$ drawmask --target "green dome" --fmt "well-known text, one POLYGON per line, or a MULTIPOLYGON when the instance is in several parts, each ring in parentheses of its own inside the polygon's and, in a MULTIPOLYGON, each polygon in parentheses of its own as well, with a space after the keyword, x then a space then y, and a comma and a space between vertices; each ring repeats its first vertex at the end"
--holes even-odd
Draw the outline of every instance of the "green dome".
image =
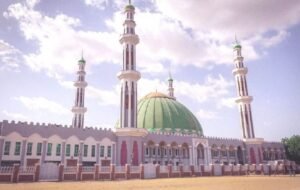
POLYGON ((173 98, 161 93, 155 92, 157 93, 151 93, 147 95, 139 101, 138 106, 138 114, 137 116, 138 120, 137 124, 138 128, 144 128, 150 131, 165 131, 180 132, 184 134, 195 133, 201 136, 203 136, 202 128, 196 117, 194 116, 192 112, 188 110, 185 106, 177 101, 173 98))
POLYGON ((241 48, 241 45, 237 44, 233 46, 235 47, 233 48, 241 48))
POLYGON ((132 5, 130 4, 125 6, 125 11, 130 10, 134 10, 136 8, 132 5))
POLYGON ((84 64, 85 62, 84 58, 82 57, 78 62, 78 64, 84 64))

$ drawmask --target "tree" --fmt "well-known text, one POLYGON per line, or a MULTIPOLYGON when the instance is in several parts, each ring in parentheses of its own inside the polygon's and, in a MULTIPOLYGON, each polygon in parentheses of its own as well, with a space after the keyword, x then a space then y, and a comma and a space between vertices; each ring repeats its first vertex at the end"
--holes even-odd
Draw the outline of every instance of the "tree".
POLYGON ((293 135, 292 137, 288 138, 284 138, 283 137, 282 142, 284 145, 287 158, 288 159, 294 161, 298 164, 300 164, 300 135, 293 135))

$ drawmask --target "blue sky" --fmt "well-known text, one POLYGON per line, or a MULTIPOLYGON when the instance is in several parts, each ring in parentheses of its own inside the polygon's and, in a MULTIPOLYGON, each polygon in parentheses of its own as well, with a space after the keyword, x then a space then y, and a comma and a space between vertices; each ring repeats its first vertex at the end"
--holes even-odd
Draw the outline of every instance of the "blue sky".
MULTIPOLYGON (((212 136, 240 138, 242 132, 240 127, 238 110, 233 100, 236 96, 234 78, 231 72, 234 67, 232 45, 236 34, 242 46, 245 63, 249 70, 247 77, 249 92, 254 98, 252 105, 254 126, 256 135, 272 141, 300 133, 300 90, 299 86, 300 34, 300 3, 296 0, 254 1, 250 0, 240 1, 226 0, 217 2, 193 0, 183 1, 161 0, 136 0, 132 2, 136 7, 136 31, 140 38, 140 43, 137 47, 137 66, 142 75, 139 85, 139 98, 156 90, 166 93, 168 73, 170 69, 174 79, 175 97, 194 113, 202 125, 205 135, 212 136)), ((72 118, 71 108, 74 102, 75 90, 72 83, 76 78, 77 62, 80 58, 82 49, 87 63, 87 81, 89 85, 86 91, 86 105, 88 109, 85 122, 87 126, 108 127, 113 128, 119 116, 119 82, 115 74, 121 69, 121 56, 122 48, 118 41, 122 32, 123 8, 127 2, 119 0, 79 0, 75 1, 61 0, 29 0, 19 1, 0 1, 0 81, 1 87, 0 110, 0 119, 66 124, 70 125, 72 118)))

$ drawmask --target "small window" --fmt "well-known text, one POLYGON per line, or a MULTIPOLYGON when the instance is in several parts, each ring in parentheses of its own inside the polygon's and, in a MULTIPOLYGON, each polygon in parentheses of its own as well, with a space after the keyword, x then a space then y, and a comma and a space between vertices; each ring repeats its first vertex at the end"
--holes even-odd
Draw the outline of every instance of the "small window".
POLYGON ((111 157, 111 146, 108 146, 107 149, 107 157, 111 157))
POLYGON ((100 146, 100 157, 104 157, 105 147, 104 146, 100 146))
POLYGON ((146 148, 146 155, 149 155, 149 148, 146 148))
POLYGON ((77 143, 74 148, 74 156, 77 157, 78 155, 79 149, 79 145, 77 143))
POLYGON ((61 144, 57 144, 56 149, 56 156, 60 156, 61 154, 61 144))
POLYGON ((16 142, 15 146, 15 150, 14 155, 20 155, 21 142, 16 142))
POLYGON ((41 155, 42 151, 42 143, 37 143, 37 150, 36 155, 39 156, 41 155))
POLYGON ((88 145, 84 145, 84 157, 87 157, 88 153, 88 145))
POLYGON ((5 143, 4 150, 4 155, 9 155, 11 142, 10 141, 6 141, 5 143))
POLYGON ((230 150, 229 154, 231 158, 232 157, 235 157, 235 151, 234 150, 230 150))
POLYGON ((33 143, 29 142, 28 144, 27 142, 27 148, 26 155, 28 155, 28 156, 32 155, 32 147, 33 143))
POLYGON ((95 157, 95 145, 92 145, 92 149, 91 154, 92 157, 95 157))
POLYGON ((71 146, 72 145, 68 144, 66 146, 66 156, 70 156, 70 152, 71 146))
POLYGON ((152 150, 153 155, 157 154, 156 153, 156 149, 155 146, 152 150))
POLYGON ((52 143, 48 143, 47 150, 47 156, 51 156, 52 152, 52 143))
POLYGON ((222 155, 223 157, 227 157, 227 150, 225 149, 226 150, 222 150, 222 155))

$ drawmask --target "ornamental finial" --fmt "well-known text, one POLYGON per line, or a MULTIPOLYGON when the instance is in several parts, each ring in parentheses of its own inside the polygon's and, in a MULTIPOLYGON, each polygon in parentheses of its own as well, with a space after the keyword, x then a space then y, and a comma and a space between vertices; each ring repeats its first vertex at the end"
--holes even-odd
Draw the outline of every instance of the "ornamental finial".
POLYGON ((131 0, 128 0, 129 4, 130 6, 131 4, 131 0))
POLYGON ((237 35, 235 33, 235 43, 238 44, 239 44, 238 40, 237 39, 237 35))

